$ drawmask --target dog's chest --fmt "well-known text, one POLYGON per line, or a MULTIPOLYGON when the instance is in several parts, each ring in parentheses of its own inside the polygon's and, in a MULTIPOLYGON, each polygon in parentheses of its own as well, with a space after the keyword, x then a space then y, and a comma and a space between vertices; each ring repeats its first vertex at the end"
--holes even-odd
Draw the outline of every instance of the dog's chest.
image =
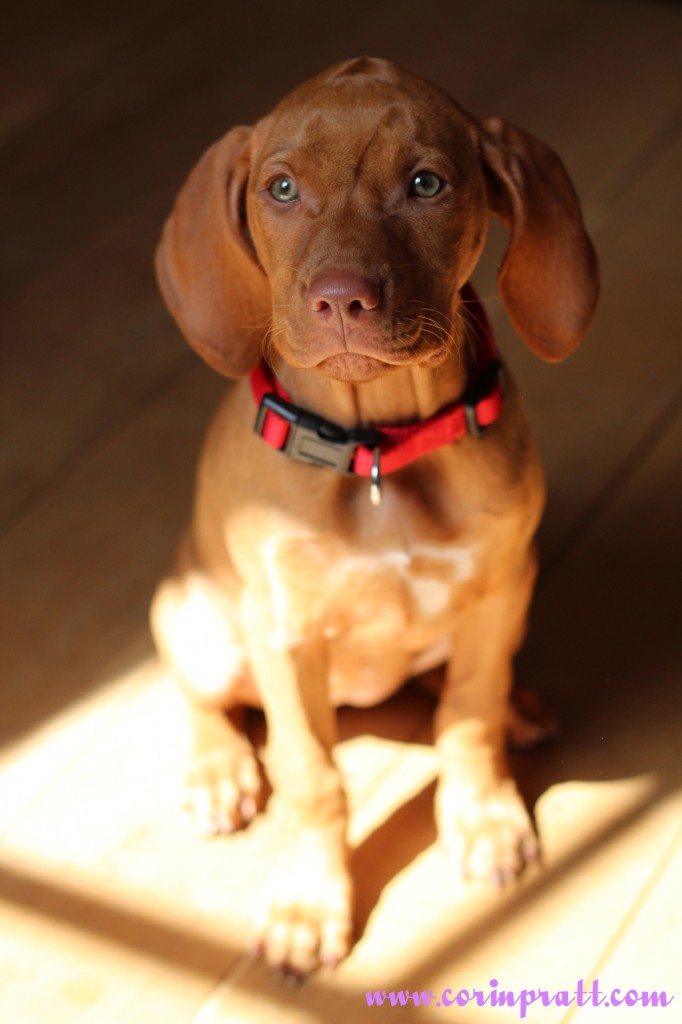
POLYGON ((272 539, 264 544, 262 554, 269 584, 274 641, 288 647, 311 635, 322 635, 328 640, 362 644, 368 640, 402 641, 411 649, 420 648, 448 620, 461 600, 462 591, 475 579, 477 571, 477 549, 474 543, 440 544, 416 543, 407 547, 384 547, 377 549, 349 549, 337 540, 307 538, 272 539))
POLYGON ((474 576, 475 559, 472 546, 453 546, 438 548, 426 545, 418 545, 410 552, 399 550, 389 550, 379 554, 350 559, 341 574, 349 579, 347 584, 352 590, 354 581, 358 592, 358 600, 366 587, 383 583, 396 592, 409 607, 414 618, 429 620, 440 615, 448 609, 458 584, 466 582, 474 576))

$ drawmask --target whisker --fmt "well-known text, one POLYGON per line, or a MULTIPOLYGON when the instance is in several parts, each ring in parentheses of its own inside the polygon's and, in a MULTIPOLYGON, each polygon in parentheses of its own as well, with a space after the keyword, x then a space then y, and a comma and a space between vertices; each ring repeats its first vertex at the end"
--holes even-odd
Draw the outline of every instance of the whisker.
POLYGON ((264 359, 272 366, 272 356, 273 342, 275 337, 285 332, 287 325, 285 318, 281 317, 273 320, 263 339, 262 351, 264 359))

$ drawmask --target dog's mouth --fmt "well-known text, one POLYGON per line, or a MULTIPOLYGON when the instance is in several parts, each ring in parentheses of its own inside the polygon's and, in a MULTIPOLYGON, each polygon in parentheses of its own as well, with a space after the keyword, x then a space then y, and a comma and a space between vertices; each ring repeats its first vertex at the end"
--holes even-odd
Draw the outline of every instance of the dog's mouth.
POLYGON ((364 383, 387 375, 401 368, 414 367, 436 367, 444 361, 452 347, 452 337, 441 325, 423 315, 411 317, 397 315, 388 321, 356 326, 348 331, 308 324, 302 328, 283 329, 275 343, 288 363, 303 369, 311 369, 328 378, 351 383, 364 383))

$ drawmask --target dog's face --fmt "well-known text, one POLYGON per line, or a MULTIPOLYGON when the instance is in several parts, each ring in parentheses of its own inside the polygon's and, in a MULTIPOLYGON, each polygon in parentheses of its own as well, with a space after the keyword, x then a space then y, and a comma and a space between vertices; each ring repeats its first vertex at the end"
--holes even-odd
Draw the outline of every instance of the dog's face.
POLYGON ((511 230, 499 277, 500 296, 518 333, 535 353, 548 360, 562 359, 578 345, 591 320, 599 290, 596 260, 570 179, 556 154, 533 136, 498 119, 478 119, 464 112, 442 90, 386 61, 363 58, 337 66, 297 88, 253 128, 235 128, 205 154, 182 189, 157 251, 157 272, 164 297, 189 342, 213 367, 230 376, 244 376, 272 345, 287 362, 340 379, 362 382, 406 364, 439 365, 462 338, 457 292, 470 276, 480 254, 491 212, 511 230))
POLYGON ((359 60, 301 86, 256 126, 251 140, 247 208, 248 228, 260 263, 271 285, 273 313, 272 343, 290 365, 310 367, 335 378, 358 380, 370 378, 407 363, 439 364, 457 339, 453 301, 479 258, 490 213, 475 129, 464 113, 436 87, 377 61, 359 60))

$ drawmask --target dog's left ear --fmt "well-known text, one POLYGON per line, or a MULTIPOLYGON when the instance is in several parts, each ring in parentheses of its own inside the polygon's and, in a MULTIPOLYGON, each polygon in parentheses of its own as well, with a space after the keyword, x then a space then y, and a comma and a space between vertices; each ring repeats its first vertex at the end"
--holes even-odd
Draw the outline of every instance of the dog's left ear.
POLYGON ((510 230, 510 238, 498 279, 500 294, 513 325, 534 353, 549 361, 560 361, 578 346, 592 319, 599 293, 599 276, 597 258, 585 229, 579 202, 571 181, 559 157, 547 146, 529 134, 497 118, 478 120, 481 152, 492 210, 510 230))

